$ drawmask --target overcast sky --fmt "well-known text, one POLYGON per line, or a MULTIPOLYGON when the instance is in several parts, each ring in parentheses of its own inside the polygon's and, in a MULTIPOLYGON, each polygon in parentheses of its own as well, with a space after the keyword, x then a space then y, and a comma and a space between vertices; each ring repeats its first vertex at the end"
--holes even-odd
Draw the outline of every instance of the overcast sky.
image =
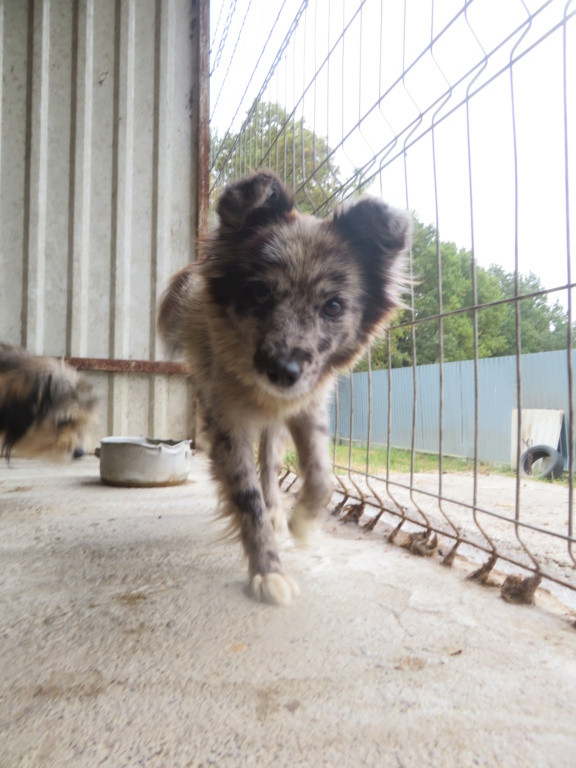
MULTIPOLYGON (((398 205, 411 207, 425 224, 438 222, 441 237, 469 249, 473 232, 476 259, 485 267, 495 262, 512 271, 517 241, 520 272, 534 271, 548 289, 567 283, 567 222, 564 108, 564 68, 567 75, 568 144, 572 237, 576 229, 576 0, 470 0, 385 0, 311 0, 264 93, 264 100, 276 101, 306 120, 306 125, 338 149, 335 157, 343 178, 376 158, 369 173, 377 173, 370 191, 398 205), (565 56, 562 19, 567 16, 565 56), (517 238, 514 193, 518 199, 517 238), (516 132, 516 166, 514 160, 514 121, 516 132), (332 48, 329 63, 321 66, 332 48), (512 83, 509 64, 514 59, 512 83)), ((235 0, 213 0, 211 12, 212 65, 216 64, 211 83, 212 124, 222 135, 228 128, 237 131, 281 47, 302 0, 235 0)), ((564 305, 567 297, 557 294, 564 305)))

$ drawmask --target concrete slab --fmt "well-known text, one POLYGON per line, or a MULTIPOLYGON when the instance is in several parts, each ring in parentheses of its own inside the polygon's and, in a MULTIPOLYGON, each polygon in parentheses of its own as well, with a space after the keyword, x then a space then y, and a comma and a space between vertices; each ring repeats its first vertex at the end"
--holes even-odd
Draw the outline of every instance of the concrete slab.
POLYGON ((183 766, 574 766, 576 750, 576 631, 563 618, 542 609, 507 605, 492 591, 462 580, 464 576, 387 544, 380 536, 349 529, 327 517, 313 549, 305 551, 284 545, 283 558, 287 571, 298 580, 303 593, 294 606, 284 610, 254 603, 244 594, 245 568, 238 546, 215 541, 219 528, 213 521, 215 496, 203 462, 198 459, 188 485, 163 489, 112 489, 99 484, 97 459, 91 457, 59 468, 21 461, 0 469, 0 671, 0 767, 183 766))

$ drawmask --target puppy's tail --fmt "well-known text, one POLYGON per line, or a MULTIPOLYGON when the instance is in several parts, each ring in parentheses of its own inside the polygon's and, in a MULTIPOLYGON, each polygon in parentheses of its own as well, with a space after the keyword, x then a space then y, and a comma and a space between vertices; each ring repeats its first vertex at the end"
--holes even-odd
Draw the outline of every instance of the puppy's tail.
POLYGON ((195 265, 189 264, 172 277, 169 284, 160 301, 157 324, 158 330, 165 344, 168 354, 173 358, 181 357, 183 351, 181 342, 183 317, 183 305, 195 278, 194 275, 195 265))

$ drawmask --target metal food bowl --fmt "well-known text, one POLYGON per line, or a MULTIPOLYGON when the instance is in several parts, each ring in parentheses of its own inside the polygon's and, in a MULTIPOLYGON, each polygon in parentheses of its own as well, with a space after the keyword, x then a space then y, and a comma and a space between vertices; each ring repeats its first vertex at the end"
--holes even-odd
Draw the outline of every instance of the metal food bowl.
POLYGON ((114 486, 137 487, 151 487, 176 485, 184 483, 188 477, 192 454, 191 442, 187 440, 177 442, 158 440, 141 437, 105 437, 101 439, 100 454, 100 476, 103 483, 114 486))

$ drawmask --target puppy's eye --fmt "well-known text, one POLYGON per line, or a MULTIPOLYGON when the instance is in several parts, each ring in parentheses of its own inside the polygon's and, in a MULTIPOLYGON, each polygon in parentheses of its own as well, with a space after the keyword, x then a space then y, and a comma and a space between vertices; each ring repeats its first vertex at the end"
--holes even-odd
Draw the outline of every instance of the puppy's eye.
POLYGON ((62 417, 57 420, 57 428, 63 428, 67 426, 71 423, 71 418, 69 417, 62 417))
POLYGON ((271 298, 271 294, 267 286, 262 283, 255 283, 250 286, 250 295, 254 304, 258 306, 262 306, 268 303, 271 298))
POLYGON ((334 318, 341 314, 343 308, 342 304, 340 300, 336 298, 332 298, 324 303, 322 307, 322 314, 326 317, 330 318, 334 318))

